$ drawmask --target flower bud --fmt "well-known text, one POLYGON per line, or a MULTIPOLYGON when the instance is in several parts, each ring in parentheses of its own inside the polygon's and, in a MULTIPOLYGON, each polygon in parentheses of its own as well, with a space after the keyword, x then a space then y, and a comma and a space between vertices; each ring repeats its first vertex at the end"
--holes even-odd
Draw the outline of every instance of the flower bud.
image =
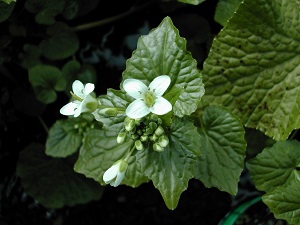
POLYGON ((144 146, 140 140, 136 140, 135 142, 135 146, 137 150, 144 150, 144 146))
POLYGON ((154 142, 158 139, 158 136, 154 134, 151 136, 150 135, 150 140, 154 142))
POLYGON ((150 122, 148 126, 150 127, 148 128, 151 128, 154 132, 156 130, 158 126, 157 125, 155 122, 150 122))
POLYGON ((157 121, 159 117, 155 114, 151 114, 150 119, 151 121, 155 121, 156 122, 157 121))
POLYGON ((149 139, 147 135, 142 135, 140 138, 141 141, 144 142, 148 141, 148 139, 149 139))
POLYGON ((125 124, 125 129, 128 131, 132 131, 135 127, 135 123, 134 119, 130 119, 126 121, 125 124))
POLYGON ((116 187, 121 183, 124 178, 126 171, 128 167, 128 163, 124 160, 119 160, 113 164, 104 174, 103 176, 103 180, 106 184, 110 184, 112 186, 116 187))
POLYGON ((106 117, 112 117, 117 116, 118 112, 118 110, 114 108, 103 108, 105 109, 100 109, 98 112, 98 114, 103 116, 106 117))
POLYGON ((163 135, 159 137, 158 142, 160 146, 164 148, 165 147, 169 144, 169 138, 165 135, 163 135))
POLYGON ((146 130, 144 134, 149 135, 153 133, 153 130, 150 128, 146 128, 146 130))
POLYGON ((162 126, 160 126, 155 130, 155 134, 158 136, 161 136, 164 132, 164 128, 163 130, 162 126))
POLYGON ((124 141, 125 141, 127 136, 127 132, 122 132, 118 134, 117 139, 117 143, 122 144, 120 143, 124 143, 124 141))
POLYGON ((158 143, 154 143, 153 145, 153 149, 158 152, 161 152, 165 149, 161 147, 158 143))
POLYGON ((139 138, 139 135, 135 134, 132 134, 131 137, 134 141, 135 140, 139 138))

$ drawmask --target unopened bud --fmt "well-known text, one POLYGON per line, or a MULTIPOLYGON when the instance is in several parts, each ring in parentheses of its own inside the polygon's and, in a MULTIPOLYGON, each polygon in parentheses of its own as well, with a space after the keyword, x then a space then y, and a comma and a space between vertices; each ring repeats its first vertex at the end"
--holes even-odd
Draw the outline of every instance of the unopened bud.
POLYGON ((144 150, 144 146, 140 140, 136 140, 135 142, 135 146, 137 150, 144 150))
POLYGON ((151 128, 154 132, 156 130, 158 126, 157 125, 155 122, 150 122, 148 126, 150 127, 148 128, 151 128))
POLYGON ((135 127, 135 121, 132 119, 130 119, 126 121, 125 124, 125 129, 128 131, 132 131, 135 127))
POLYGON ((151 114, 150 119, 151 121, 155 121, 156 122, 157 121, 159 117, 155 114, 151 114))
POLYGON ((140 138, 141 141, 144 142, 149 140, 147 139, 149 139, 147 135, 142 135, 140 138))
POLYGON ((139 135, 135 134, 132 134, 131 137, 134 141, 135 140, 139 138, 139 135))
POLYGON ((155 131, 155 133, 157 136, 161 136, 164 132, 164 130, 160 125, 155 131))
POLYGON ((159 137, 158 142, 160 146, 164 148, 165 147, 169 144, 169 138, 165 135, 163 135, 159 137))
POLYGON ((158 139, 158 136, 154 134, 151 136, 150 135, 150 140, 154 142, 158 139))
POLYGON ((126 139, 127 133, 128 132, 122 132, 118 134, 117 139, 117 143, 121 144, 122 142, 123 144, 126 139))
POLYGON ((153 130, 150 128, 146 128, 145 134, 148 135, 152 134, 154 130, 153 130))
POLYGON ((165 149, 161 147, 158 143, 154 143, 153 145, 153 149, 158 152, 161 152, 165 149))
POLYGON ((112 117, 117 116, 118 112, 118 110, 114 108, 103 108, 105 109, 101 109, 98 111, 98 115, 99 114, 106 117, 112 117))

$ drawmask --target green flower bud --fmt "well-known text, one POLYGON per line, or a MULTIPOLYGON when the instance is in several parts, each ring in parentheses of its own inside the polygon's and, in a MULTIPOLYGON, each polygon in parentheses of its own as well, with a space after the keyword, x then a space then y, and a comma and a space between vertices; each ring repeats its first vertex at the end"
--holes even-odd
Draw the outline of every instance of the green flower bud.
POLYGON ((162 123, 162 119, 160 118, 158 118, 157 122, 160 126, 162 123))
POLYGON ((149 135, 153 133, 153 130, 150 128, 146 128, 146 130, 144 134, 149 135))
POLYGON ((132 131, 135 127, 135 123, 134 119, 130 119, 126 121, 125 122, 125 129, 128 131, 132 131))
POLYGON ((132 134, 131 137, 134 141, 135 140, 139 138, 139 135, 137 134, 132 134))
POLYGON ((143 135, 143 131, 140 129, 139 129, 135 132, 139 135, 143 135))
POLYGON ((164 134, 164 130, 161 126, 157 126, 159 127, 155 130, 155 134, 158 136, 162 136, 160 135, 164 134))
POLYGON ((158 142, 160 146, 164 148, 165 147, 169 144, 169 138, 165 135, 163 135, 159 137, 158 142))
POLYGON ((142 135, 140 138, 141 141, 144 142, 148 141, 148 139, 149 139, 147 135, 142 135))
POLYGON ((106 117, 112 117, 117 116, 118 112, 118 110, 114 108, 103 108, 105 109, 100 109, 98 112, 98 114, 103 116, 106 117))
POLYGON ((124 143, 124 141, 125 141, 127 136, 127 132, 122 132, 118 134, 117 139, 117 143, 122 144, 120 143, 124 143))
POLYGON ((150 119, 152 121, 156 122, 157 121, 159 117, 155 114, 151 114, 150 119))
POLYGON ((155 122, 150 122, 148 126, 150 127, 148 128, 151 128, 154 132, 156 130, 158 126, 157 125, 155 122))
POLYGON ((143 123, 146 125, 150 124, 149 123, 149 118, 148 117, 144 117, 143 119, 143 123))
POLYGON ((158 152, 161 152, 165 149, 161 147, 158 143, 154 143, 153 145, 153 149, 158 152))
POLYGON ((135 142, 135 146, 137 150, 144 150, 145 149, 144 146, 140 140, 136 140, 135 142))
POLYGON ((90 112, 93 112, 98 108, 98 104, 99 105, 97 101, 90 101, 92 102, 87 102, 85 106, 90 112))
POLYGON ((150 136, 150 140, 154 142, 158 139, 158 136, 154 134, 155 135, 150 136))

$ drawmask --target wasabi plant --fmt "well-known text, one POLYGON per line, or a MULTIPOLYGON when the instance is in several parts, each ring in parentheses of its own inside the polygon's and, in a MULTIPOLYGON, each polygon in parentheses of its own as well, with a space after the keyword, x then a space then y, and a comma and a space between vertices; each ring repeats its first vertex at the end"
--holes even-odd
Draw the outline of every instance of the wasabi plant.
MULTIPOLYGON (((45 146, 35 143, 28 146, 20 155, 17 167, 17 172, 27 192, 48 208, 55 208, 84 203, 101 198, 105 186, 110 185, 117 188, 123 184, 137 189, 142 183, 151 182, 157 188, 169 209, 175 209, 180 202, 180 196, 187 189, 190 178, 199 180, 208 188, 214 187, 235 196, 238 192, 238 185, 242 171, 249 170, 256 188, 263 195, 262 199, 278 219, 284 219, 290 224, 300 224, 300 144, 296 135, 300 125, 300 65, 300 16, 300 4, 298 0, 219 0, 213 19, 223 27, 209 45, 209 51, 202 62, 198 61, 175 25, 170 16, 166 16, 157 27, 152 27, 148 33, 140 36, 130 58, 126 59, 125 68, 120 76, 119 88, 108 88, 106 93, 97 93, 97 84, 101 83, 101 78, 91 66, 78 61, 74 56, 79 48, 78 30, 88 29, 92 25, 71 27, 65 22, 77 16, 65 0, 55 4, 27 0, 24 8, 34 15, 36 23, 44 28, 48 35, 42 35, 39 44, 28 43, 24 45, 20 64, 28 73, 28 78, 37 100, 46 105, 56 102, 60 92, 65 92, 70 99, 61 105, 60 113, 66 118, 58 120, 50 127, 45 146), (33 177, 43 177, 49 169, 55 177, 48 180, 57 188, 52 189, 54 200, 50 191, 37 189, 33 177), (50 166, 37 170, 31 161, 50 166), (71 163, 66 164, 64 160, 71 158, 71 163), (64 22, 58 20, 62 17, 66 18, 64 22), (80 193, 76 198, 72 193, 80 193)), ((0 8, 6 11, 0 16, 0 21, 6 21, 13 12, 15 1, 1 1, 0 8)), ((177 3, 197 5, 205 1, 183 0, 177 3)), ((22 31, 12 26, 11 34, 22 35, 22 31)), ((39 187, 49 185, 43 179, 39 187)), ((2 64, 8 60, 3 52, 2 64)))

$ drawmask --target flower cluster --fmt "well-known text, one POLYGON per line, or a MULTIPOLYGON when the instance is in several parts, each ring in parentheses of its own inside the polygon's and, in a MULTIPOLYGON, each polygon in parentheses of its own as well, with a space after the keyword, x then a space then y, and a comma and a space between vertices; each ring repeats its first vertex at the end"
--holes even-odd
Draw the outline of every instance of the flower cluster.
POLYGON ((135 148, 138 150, 144 150, 146 146, 149 146, 149 143, 152 143, 153 150, 160 152, 162 152, 169 142, 169 140, 165 133, 165 131, 162 125, 162 121, 156 114, 152 114, 149 116, 147 116, 140 119, 134 119, 127 117, 125 120, 125 125, 123 130, 119 134, 117 138, 117 143, 123 143, 128 136, 134 141, 135 148))
POLYGON ((135 99, 125 110, 109 106, 100 105, 96 98, 91 95, 95 85, 90 83, 84 85, 78 80, 74 81, 72 88, 74 92, 71 92, 74 100, 61 108, 60 113, 64 115, 72 115, 77 118, 82 112, 89 112, 95 115, 96 111, 100 116, 107 117, 116 116, 120 113, 126 113, 127 116, 124 122, 124 127, 119 133, 117 137, 117 142, 121 144, 128 138, 132 139, 134 144, 124 159, 121 159, 114 163, 103 175, 103 180, 105 183, 115 187, 121 183, 125 176, 128 165, 127 161, 135 150, 140 151, 150 147, 155 151, 161 152, 169 145, 169 139, 165 131, 162 120, 159 116, 164 115, 172 110, 172 104, 162 96, 168 88, 171 82, 170 76, 164 75, 157 77, 150 83, 148 87, 140 81, 135 79, 126 79, 123 83, 123 87, 127 94, 135 99))

